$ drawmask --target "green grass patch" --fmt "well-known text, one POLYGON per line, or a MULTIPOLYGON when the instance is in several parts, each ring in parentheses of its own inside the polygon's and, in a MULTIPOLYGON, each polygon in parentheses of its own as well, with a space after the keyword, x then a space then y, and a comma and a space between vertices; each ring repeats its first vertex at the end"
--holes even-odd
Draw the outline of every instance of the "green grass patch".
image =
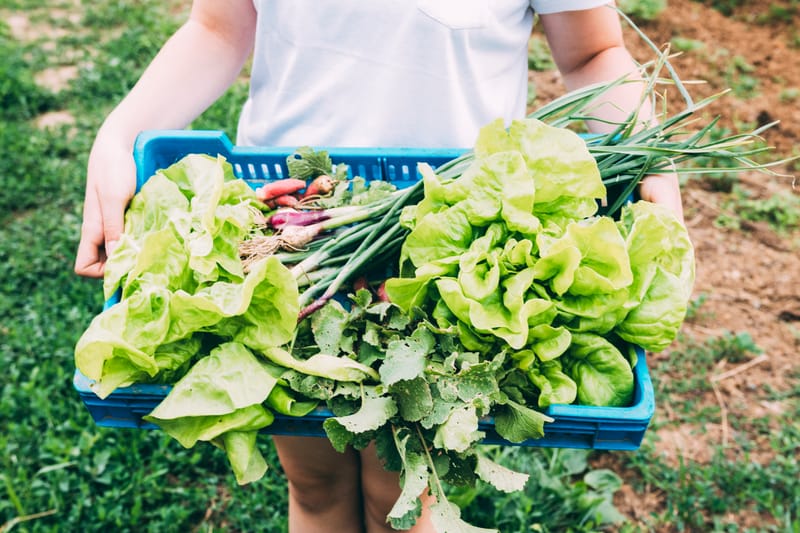
POLYGON ((705 50, 706 46, 704 42, 694 39, 677 36, 670 39, 671 48, 676 51, 681 52, 692 52, 705 50))
POLYGON ((707 4, 727 16, 733 15, 736 9, 743 6, 747 3, 747 0, 695 0, 701 3, 707 4))
POLYGON ((657 487, 664 502, 664 511, 648 519, 648 526, 657 530, 668 526, 678 531, 741 531, 738 525, 745 514, 758 518, 759 531, 770 532, 795 531, 800 521, 800 509, 797 497, 800 492, 800 466, 790 441, 798 437, 797 427, 786 426, 769 445, 772 459, 759 462, 747 452, 732 458, 723 448, 718 449, 707 464, 679 457, 677 468, 663 456, 656 453, 651 438, 639 453, 628 456, 627 467, 633 469, 639 478, 634 483, 634 490, 643 491, 657 487))
POLYGON ((647 21, 656 19, 667 7, 667 0, 621 0, 616 3, 622 11, 635 19, 647 21))
POLYGON ((781 90, 779 94, 779 98, 782 102, 787 103, 797 101, 800 97, 800 88, 794 87, 790 87, 781 90))
POLYGON ((622 486, 622 480, 611 470, 590 468, 588 462, 591 452, 587 450, 538 448, 492 447, 484 450, 493 460, 516 471, 527 473, 530 477, 523 492, 505 495, 499 494, 494 488, 479 484, 473 488, 452 487, 448 490, 449 498, 462 508, 462 516, 475 526, 496 528, 505 533, 520 533, 532 531, 549 532, 567 531, 576 532, 596 531, 603 527, 624 522, 624 518, 613 505, 613 495, 622 486))
POLYGON ((539 36, 532 36, 529 42, 528 49, 528 66, 530 70, 537 71, 547 71, 555 69, 556 66, 551 54, 548 44, 544 38, 539 36))
POLYGON ((770 3, 766 11, 766 12, 759 14, 757 18, 758 23, 766 25, 780 23, 787 24, 791 24, 800 11, 800 2, 793 0, 787 5, 775 3, 770 3))
POLYGON ((711 444, 711 459, 702 462, 684 457, 682 448, 675 448, 676 457, 669 457, 658 452, 657 442, 660 429, 680 426, 693 428, 700 440, 707 426, 721 424, 721 410, 713 399, 710 378, 718 361, 741 364, 763 352, 746 332, 724 332, 701 341, 683 338, 678 348, 656 363, 651 371, 659 403, 669 405, 672 414, 669 421, 656 416, 639 452, 624 456, 626 468, 630 468, 633 487, 636 491, 652 490, 657 487, 663 510, 645 520, 648 529, 673 528, 678 531, 738 531, 744 516, 757 517, 762 525, 757 531, 792 531, 800 518, 796 495, 800 489, 800 474, 796 446, 800 426, 796 422, 799 407, 800 387, 785 391, 754 391, 741 400, 733 400, 727 419, 732 439, 727 447, 711 444), (745 413, 752 412, 739 402, 762 401, 765 397, 788 407, 783 413, 767 418, 752 418, 745 413))
POLYGON ((733 193, 723 206, 729 213, 735 213, 735 218, 730 221, 730 215, 724 220, 719 221, 721 225, 740 227, 740 221, 745 220, 753 222, 766 222, 776 231, 783 234, 788 234, 800 227, 800 196, 790 191, 777 193, 767 198, 755 198, 750 196, 746 190, 734 187, 733 193))
POLYGON ((58 106, 58 100, 54 94, 36 84, 34 79, 35 71, 32 66, 41 64, 40 57, 42 52, 33 47, 20 45, 11 36, 10 29, 5 21, 0 20, 0 57, 4 57, 0 64, 0 121, 7 123, 14 121, 31 119, 41 113, 54 109, 58 106))
POLYGON ((723 71, 726 86, 731 88, 733 94, 739 98, 746 99, 751 98, 757 95, 760 84, 758 77, 754 75, 755 67, 749 63, 743 56, 735 55, 723 71))

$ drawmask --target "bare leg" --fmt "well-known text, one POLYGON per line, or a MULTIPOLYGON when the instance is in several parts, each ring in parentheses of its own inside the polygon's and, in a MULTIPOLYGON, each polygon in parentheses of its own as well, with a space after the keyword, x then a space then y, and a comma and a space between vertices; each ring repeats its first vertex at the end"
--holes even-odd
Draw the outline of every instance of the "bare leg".
MULTIPOLYGON (((361 452, 361 481, 364 504, 364 517, 367 533, 381 533, 396 532, 387 521, 387 516, 399 496, 401 491, 398 473, 386 471, 377 454, 374 443, 372 443, 361 452)), ((420 496, 423 505, 422 514, 415 525, 409 531, 415 533, 433 533, 434 529, 430 519, 429 505, 433 503, 433 499, 429 494, 424 494, 420 496)))
POLYGON ((359 455, 352 448, 343 453, 337 452, 327 439, 315 437, 272 436, 282 466, 288 480, 289 494, 289 533, 361 533, 363 529, 361 499, 359 455))

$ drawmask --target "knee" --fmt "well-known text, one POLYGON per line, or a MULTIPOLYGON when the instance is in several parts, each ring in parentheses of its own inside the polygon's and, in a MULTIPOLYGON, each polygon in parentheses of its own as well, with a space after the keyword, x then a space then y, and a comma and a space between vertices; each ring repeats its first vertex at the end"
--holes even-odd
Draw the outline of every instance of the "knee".
POLYGON ((300 511, 308 510, 318 514, 324 511, 342 507, 347 501, 360 502, 360 483, 358 457, 352 449, 342 453, 336 452, 326 440, 308 437, 275 437, 274 440, 283 471, 288 482, 290 500, 300 511))
POLYGON ((360 495, 360 489, 357 476, 352 476, 345 472, 338 473, 300 472, 295 471, 291 475, 287 475, 290 498, 300 509, 317 514, 336 508, 340 508, 344 505, 352 506, 353 502, 359 501, 360 495))

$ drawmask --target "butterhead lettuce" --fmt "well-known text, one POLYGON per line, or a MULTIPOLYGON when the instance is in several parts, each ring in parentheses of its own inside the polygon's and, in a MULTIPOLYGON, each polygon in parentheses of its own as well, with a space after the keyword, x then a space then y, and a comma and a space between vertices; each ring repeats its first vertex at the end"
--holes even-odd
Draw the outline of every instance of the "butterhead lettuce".
MULTIPOLYGON (((103 398, 119 387, 144 382, 176 383, 169 394, 147 418, 188 447, 199 440, 210 441, 225 450, 240 483, 260 478, 266 465, 255 445, 255 432, 272 423, 274 416, 266 402, 277 381, 253 353, 286 343, 293 338, 299 311, 298 287, 290 271, 274 256, 259 260, 245 273, 238 255, 238 245, 250 232, 254 223, 255 192, 243 181, 235 178, 224 158, 193 154, 151 177, 132 200, 125 219, 125 231, 116 252, 108 260, 104 285, 105 296, 119 300, 94 318, 75 346, 75 366, 93 381, 92 389, 103 398)), ((307 403, 293 408, 308 409, 307 403)))
POLYGON ((404 212, 403 223, 410 231, 402 247, 400 275, 385 284, 390 300, 408 313, 415 308, 425 309, 441 328, 450 328, 463 345, 482 353, 511 350, 513 360, 539 391, 539 406, 571 401, 594 405, 625 405, 632 399, 633 369, 620 350, 628 351, 628 343, 650 350, 662 350, 674 339, 684 317, 694 277, 693 251, 686 230, 665 208, 646 202, 635 202, 624 209, 619 220, 597 215, 598 202, 607 195, 595 162, 580 135, 528 119, 515 121, 507 128, 498 120, 480 130, 472 164, 458 179, 439 179, 431 167, 421 166, 426 197, 415 207, 404 212))
POLYGON ((634 277, 630 292, 633 307, 616 330, 617 334, 627 341, 653 351, 660 351, 666 348, 675 337, 685 317, 695 277, 694 249, 685 229, 669 210, 662 206, 645 202, 638 202, 623 208, 619 224, 626 237, 626 243, 633 271, 634 277))

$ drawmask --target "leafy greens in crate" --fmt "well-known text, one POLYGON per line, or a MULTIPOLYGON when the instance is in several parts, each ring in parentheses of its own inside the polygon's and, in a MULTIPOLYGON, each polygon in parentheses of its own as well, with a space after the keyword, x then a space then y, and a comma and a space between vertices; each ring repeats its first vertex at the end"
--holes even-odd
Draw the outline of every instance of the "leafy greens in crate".
MULTIPOLYGON (((515 122, 507 132, 499 123, 487 125, 472 152, 435 170, 422 166, 423 180, 407 189, 380 196, 365 212, 333 231, 326 227, 301 252, 283 252, 253 258, 245 269, 239 254, 242 243, 264 235, 253 190, 235 177, 224 159, 191 155, 149 179, 129 207, 124 238, 107 265, 106 297, 119 290, 122 297, 94 320, 76 346, 76 363, 102 397, 122 385, 156 380, 176 383, 170 393, 148 417, 186 446, 208 440, 226 451, 239 483, 259 479, 266 467, 256 444, 257 431, 269 425, 275 412, 301 417, 323 401, 335 414, 324 425, 334 447, 361 446, 374 439, 388 467, 402 471, 403 491, 389 517, 396 528, 411 525, 419 512, 418 494, 428 487, 438 499, 432 510, 437 525, 458 523, 458 508, 447 500, 440 483, 473 483, 480 478, 503 490, 519 490, 526 477, 485 460, 478 452, 480 418, 492 415, 498 433, 512 443, 543 435, 547 418, 539 409, 553 402, 622 405, 631 400, 633 344, 658 351, 672 340, 683 318, 694 273, 692 249, 684 228, 663 208, 640 202, 622 209, 618 222, 595 212, 608 183, 628 183, 625 194, 645 172, 662 170, 674 159, 728 150, 742 139, 702 146, 698 134, 692 147, 669 141, 669 130, 682 120, 669 121, 656 132, 626 130, 586 143, 569 130, 532 119, 515 122), (367 290, 356 291, 349 310, 330 298, 368 262, 380 257, 400 265, 400 275, 387 283, 393 303, 375 302, 367 290), (315 279, 314 269, 341 266, 315 279)), ((568 95, 559 111, 587 105, 600 89, 568 95)))

